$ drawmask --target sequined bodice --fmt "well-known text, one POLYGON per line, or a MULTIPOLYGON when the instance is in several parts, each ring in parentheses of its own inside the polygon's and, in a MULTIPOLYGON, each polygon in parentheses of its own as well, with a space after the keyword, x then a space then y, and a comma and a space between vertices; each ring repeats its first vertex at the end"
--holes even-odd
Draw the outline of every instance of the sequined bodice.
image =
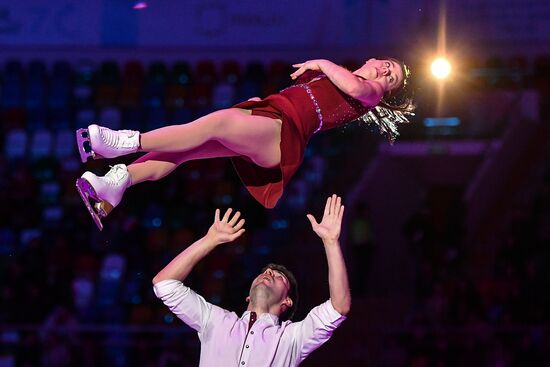
POLYGON ((347 95, 340 90, 323 74, 318 74, 311 79, 312 73, 310 73, 308 82, 301 82, 299 79, 298 83, 281 91, 280 94, 288 99, 294 107, 295 111, 299 114, 303 125, 304 131, 308 135, 340 126, 357 119, 368 112, 369 108, 365 107, 357 100, 347 95))

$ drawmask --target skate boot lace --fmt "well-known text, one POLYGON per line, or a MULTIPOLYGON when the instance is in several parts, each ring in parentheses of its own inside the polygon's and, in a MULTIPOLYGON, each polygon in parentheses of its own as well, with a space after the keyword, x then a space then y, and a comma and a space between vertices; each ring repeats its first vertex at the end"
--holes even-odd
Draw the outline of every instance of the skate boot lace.
POLYGON ((128 173, 124 166, 122 165, 116 165, 114 166, 110 166, 110 170, 104 177, 107 184, 111 186, 118 186, 120 182, 124 180, 128 174, 128 173))
POLYGON ((101 138, 105 144, 105 145, 116 148, 132 148, 133 144, 130 139, 138 132, 130 130, 121 130, 115 131, 107 128, 101 127, 100 130, 100 134, 101 138))

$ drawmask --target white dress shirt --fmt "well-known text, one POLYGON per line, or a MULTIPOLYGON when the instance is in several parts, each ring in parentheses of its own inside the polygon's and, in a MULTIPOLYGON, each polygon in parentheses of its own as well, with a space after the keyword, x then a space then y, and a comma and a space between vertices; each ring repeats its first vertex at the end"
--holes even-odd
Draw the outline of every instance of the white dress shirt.
POLYGON ((334 331, 346 318, 336 311, 329 300, 311 310, 303 321, 297 322, 285 321, 280 324, 277 315, 262 314, 249 330, 250 311, 246 311, 240 318, 235 314, 210 303, 178 280, 164 280, 154 285, 154 292, 174 314, 197 332, 201 343, 200 366, 207 367, 233 366, 237 367, 290 366, 298 366, 307 356, 330 338, 334 331))

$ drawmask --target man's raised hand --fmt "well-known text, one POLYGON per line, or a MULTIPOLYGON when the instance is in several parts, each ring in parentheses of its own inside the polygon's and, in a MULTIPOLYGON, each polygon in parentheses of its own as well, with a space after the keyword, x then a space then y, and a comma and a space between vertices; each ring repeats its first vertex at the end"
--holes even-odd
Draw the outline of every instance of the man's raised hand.
POLYGON ((217 245, 224 243, 233 241, 242 235, 245 231, 244 227, 245 219, 239 219, 241 213, 237 210, 231 217, 232 209, 228 208, 224 214, 223 218, 220 219, 220 210, 216 208, 214 221, 211 227, 210 227, 206 236, 217 245))
POLYGON ((321 223, 317 222, 313 215, 308 214, 307 217, 311 223, 313 231, 326 243, 324 244, 337 242, 339 238, 344 210, 344 205, 343 207, 341 197, 334 194, 327 199, 323 216, 321 223))

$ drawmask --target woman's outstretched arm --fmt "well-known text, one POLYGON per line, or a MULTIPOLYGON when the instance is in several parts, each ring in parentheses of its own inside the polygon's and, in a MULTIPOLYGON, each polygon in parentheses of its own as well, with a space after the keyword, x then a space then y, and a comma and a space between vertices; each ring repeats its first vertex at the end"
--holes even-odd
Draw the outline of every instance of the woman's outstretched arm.
POLYGON ((354 74, 350 71, 328 60, 322 59, 318 59, 292 65, 298 69, 290 75, 292 79, 296 79, 307 70, 318 70, 325 74, 338 88, 348 95, 359 100, 369 105, 376 105, 381 99, 384 93, 382 86, 378 82, 366 80, 354 74))

